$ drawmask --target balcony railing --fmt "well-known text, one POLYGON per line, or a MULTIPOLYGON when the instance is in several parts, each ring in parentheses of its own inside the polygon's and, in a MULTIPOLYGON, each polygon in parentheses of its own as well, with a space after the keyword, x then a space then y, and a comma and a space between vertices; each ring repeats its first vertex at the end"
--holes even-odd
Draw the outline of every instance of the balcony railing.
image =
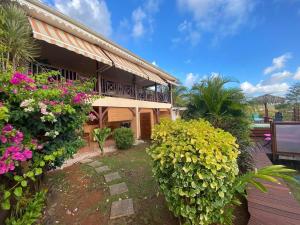
POLYGON ((107 96, 135 99, 139 100, 156 102, 169 103, 170 103, 170 97, 169 93, 161 92, 155 92, 155 91, 143 88, 140 88, 135 85, 124 84, 119 82, 116 82, 104 79, 101 79, 101 94, 107 96))

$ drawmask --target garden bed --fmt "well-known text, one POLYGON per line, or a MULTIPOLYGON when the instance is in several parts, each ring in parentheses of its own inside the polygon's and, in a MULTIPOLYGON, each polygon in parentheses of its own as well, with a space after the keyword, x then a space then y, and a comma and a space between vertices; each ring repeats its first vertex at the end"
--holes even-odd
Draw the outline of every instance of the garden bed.
MULTIPOLYGON (((158 187, 152 175, 150 160, 145 151, 149 144, 143 144, 124 151, 119 151, 106 156, 99 160, 110 167, 112 171, 118 171, 129 189, 128 193, 115 197, 109 197, 108 185, 105 182, 102 175, 97 174, 92 168, 84 164, 76 164, 63 170, 59 170, 49 173, 45 184, 49 189, 46 212, 41 223, 46 225, 49 224, 83 224, 87 225, 102 224, 134 224, 138 225, 145 224, 179 224, 178 220, 173 215, 168 209, 164 198, 159 191, 158 187), (119 199, 132 198, 134 202, 134 206, 135 214, 130 217, 114 220, 109 220, 111 202, 119 199)), ((245 225, 248 221, 248 215, 246 203, 236 210, 236 225, 245 225)))

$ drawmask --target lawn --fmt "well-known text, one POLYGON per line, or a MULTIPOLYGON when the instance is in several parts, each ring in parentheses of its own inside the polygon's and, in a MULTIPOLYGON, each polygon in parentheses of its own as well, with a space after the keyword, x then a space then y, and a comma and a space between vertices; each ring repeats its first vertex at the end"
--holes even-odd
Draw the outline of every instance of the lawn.
MULTIPOLYGON (((57 170, 48 174, 45 186, 49 187, 49 193, 47 203, 47 207, 41 224, 58 224, 62 225, 75 224, 93 225, 100 224, 125 225, 123 224, 138 225, 146 224, 175 225, 179 224, 178 220, 173 215, 169 210, 163 197, 152 175, 150 160, 145 150, 149 144, 143 144, 128 150, 124 150, 102 157, 95 158, 107 165, 111 168, 111 171, 118 171, 122 178, 114 183, 126 182, 129 192, 125 194, 114 197, 109 196, 108 186, 105 182, 102 175, 97 174, 93 168, 83 164, 76 164, 63 170, 57 170), (134 202, 134 206, 135 214, 130 217, 113 220, 109 220, 111 202, 119 199, 132 198, 134 202)), ((242 225, 247 224, 248 218, 247 209, 245 204, 236 210, 236 225, 242 225)))
POLYGON ((97 174, 94 169, 84 164, 77 164, 62 170, 49 173, 45 186, 50 187, 46 213, 41 224, 83 224, 87 225, 100 224, 134 224, 138 225, 145 224, 178 224, 178 221, 168 209, 163 197, 159 192, 158 186, 152 176, 149 158, 145 151, 147 144, 143 144, 128 150, 121 151, 101 158, 95 158, 102 162, 110 167, 112 171, 118 171, 123 179, 115 182, 118 183, 122 181, 127 184, 129 191, 127 194, 123 194, 116 197, 109 197, 108 184, 105 183, 102 175, 97 174), (134 208, 135 212, 134 216, 126 218, 114 220, 109 220, 111 202, 119 199, 132 198, 134 202, 134 208))

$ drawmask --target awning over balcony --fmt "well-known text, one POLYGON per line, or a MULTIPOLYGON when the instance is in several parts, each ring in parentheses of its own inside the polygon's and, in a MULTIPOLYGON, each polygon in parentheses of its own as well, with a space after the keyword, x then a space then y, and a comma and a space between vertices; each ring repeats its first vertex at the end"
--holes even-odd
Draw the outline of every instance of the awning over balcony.
POLYGON ((30 17, 29 16, 29 20, 33 31, 34 38, 50 43, 69 50, 82 55, 111 66, 114 65, 115 67, 154 82, 165 85, 167 84, 163 79, 156 74, 147 69, 143 68, 139 65, 109 51, 103 49, 93 44, 71 34, 51 25, 37 19, 30 17))
POLYGON ((46 23, 36 19, 29 17, 29 20, 33 31, 33 35, 36 39, 48 42, 48 43, 56 45, 74 52, 80 54, 108 65, 112 65, 111 61, 103 52, 100 48, 84 40, 64 31, 46 23))

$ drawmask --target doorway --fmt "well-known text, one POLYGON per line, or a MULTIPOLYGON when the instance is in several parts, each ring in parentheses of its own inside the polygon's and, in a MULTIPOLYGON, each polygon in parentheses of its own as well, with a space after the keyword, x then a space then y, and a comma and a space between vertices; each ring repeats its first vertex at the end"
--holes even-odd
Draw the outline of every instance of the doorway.
POLYGON ((140 125, 141 135, 141 139, 145 140, 149 140, 151 137, 151 113, 149 112, 147 113, 140 113, 140 125))

